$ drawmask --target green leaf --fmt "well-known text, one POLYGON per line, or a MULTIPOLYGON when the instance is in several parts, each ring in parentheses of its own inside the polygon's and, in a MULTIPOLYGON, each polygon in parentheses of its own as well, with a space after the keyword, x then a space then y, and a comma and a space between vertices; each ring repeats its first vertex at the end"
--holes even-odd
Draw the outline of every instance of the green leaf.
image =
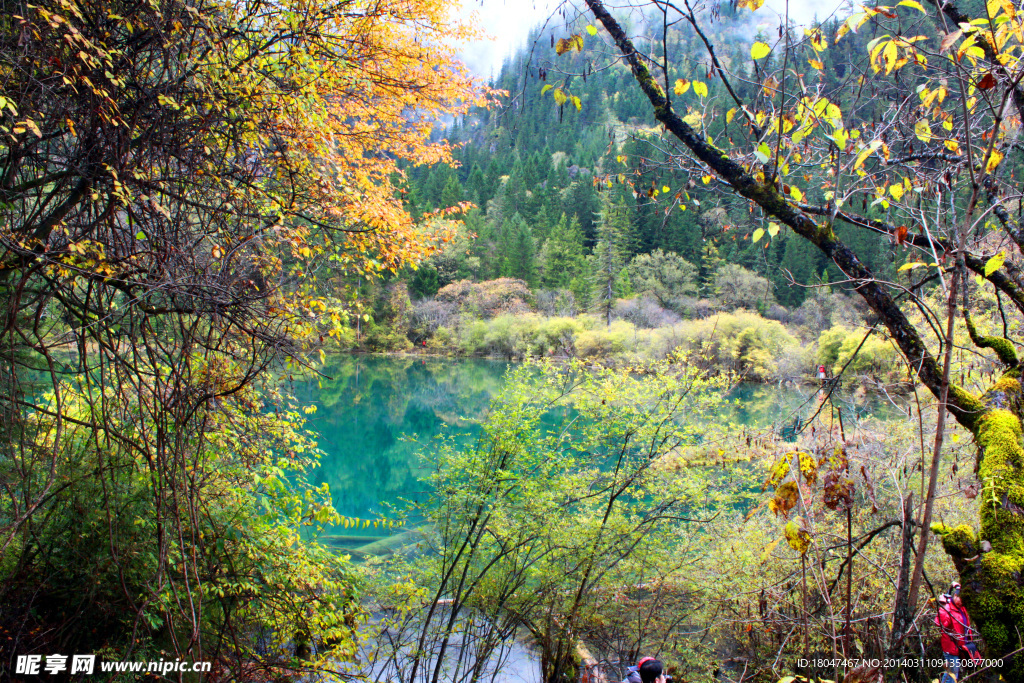
POLYGON ((140 229, 140 231, 136 233, 135 238, 138 240, 142 240, 146 239, 146 234, 142 231, 140 229))
POLYGON ((756 243, 764 236, 765 230, 761 228, 757 228, 754 232, 752 238, 752 243, 756 243))
POLYGON ((756 158, 763 164, 768 163, 771 155, 771 150, 767 144, 767 143, 762 142, 754 153, 756 158))
POLYGON ((984 273, 985 277, 989 277, 1004 264, 1006 257, 1006 251, 1001 251, 986 262, 984 269, 984 273))
POLYGON ((751 48, 751 57, 756 60, 766 57, 771 53, 771 48, 766 43, 758 41, 754 43, 751 48))

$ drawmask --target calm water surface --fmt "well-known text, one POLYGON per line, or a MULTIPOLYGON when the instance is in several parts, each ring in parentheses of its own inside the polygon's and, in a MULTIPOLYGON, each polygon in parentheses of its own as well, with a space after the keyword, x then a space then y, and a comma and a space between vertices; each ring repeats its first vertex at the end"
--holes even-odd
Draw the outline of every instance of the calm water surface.
MULTIPOLYGON (((312 484, 329 483, 335 507, 344 516, 374 519, 425 494, 420 478, 428 473, 419 454, 430 449, 434 438, 445 433, 464 443, 472 439, 479 430, 477 421, 484 416, 490 400, 501 387, 508 362, 483 359, 424 359, 404 357, 338 356, 322 370, 329 378, 301 383, 294 388, 299 401, 318 406, 308 425, 320 434, 320 445, 325 454, 319 469, 309 475, 312 484)), ((792 422, 796 414, 808 415, 814 409, 813 388, 742 383, 730 395, 730 404, 723 409, 722 420, 746 427, 764 427, 792 422)), ((394 532, 372 528, 356 530, 332 529, 324 540, 343 549, 355 549, 385 538, 394 532)), ((873 412, 882 415, 894 412, 878 400, 856 403, 840 391, 845 421, 873 412)))

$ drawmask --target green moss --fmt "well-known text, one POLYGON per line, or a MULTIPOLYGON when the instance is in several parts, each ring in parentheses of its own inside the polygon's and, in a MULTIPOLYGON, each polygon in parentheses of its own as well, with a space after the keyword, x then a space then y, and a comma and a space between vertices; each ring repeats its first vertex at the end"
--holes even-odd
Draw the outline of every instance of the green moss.
MULTIPOLYGON (((1021 577, 1024 565, 1024 430, 1018 414, 1022 411, 1022 388, 1018 372, 1012 370, 999 379, 986 393, 982 402, 958 387, 965 400, 960 402, 961 406, 977 403, 979 408, 972 427, 982 451, 979 466, 979 477, 983 486, 981 498, 981 529, 977 537, 966 524, 951 529, 942 525, 934 525, 933 530, 942 536, 943 546, 957 567, 963 587, 964 604, 985 640, 988 655, 997 657, 1018 647, 1015 633, 1024 630, 1024 582, 1021 577), (991 543, 991 552, 981 553, 979 547, 981 539, 991 543)), ((1012 671, 1003 672, 1008 680, 1024 680, 1024 660, 1012 664, 1012 671)))
MULTIPOLYGON (((983 450, 983 456, 979 470, 979 476, 984 483, 995 477, 1001 479, 1012 474, 1018 474, 1024 464, 1024 450, 1021 446, 1022 429, 1020 420, 1008 410, 1000 408, 990 411, 979 420, 976 437, 983 450)), ((1010 379, 1019 388, 1019 383, 1010 379)))
POLYGON ((961 424, 973 430, 977 420, 985 411, 985 407, 982 401, 973 394, 967 391, 958 385, 951 383, 949 387, 949 400, 950 408, 961 424))
POLYGON ((1008 367, 1012 368, 1016 368, 1018 364, 1018 359, 1012 343, 1005 339, 993 336, 980 336, 977 331, 970 316, 969 312, 965 306, 963 318, 970 336, 975 345, 982 348, 990 348, 996 353, 1002 363, 1008 367))
POLYGON ((977 544, 973 530, 965 524, 952 529, 940 524, 932 524, 932 531, 939 534, 942 538, 943 546, 946 551, 951 557, 960 558, 968 558, 977 554, 977 544))

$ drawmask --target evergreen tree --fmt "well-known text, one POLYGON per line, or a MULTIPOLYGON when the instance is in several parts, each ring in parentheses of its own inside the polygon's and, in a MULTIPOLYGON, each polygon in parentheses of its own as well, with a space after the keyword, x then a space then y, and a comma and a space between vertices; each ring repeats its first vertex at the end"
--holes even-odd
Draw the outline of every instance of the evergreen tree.
POLYGON ((608 201, 601 213, 597 231, 598 240, 592 257, 593 267, 593 306, 605 319, 606 325, 610 325, 610 320, 617 296, 616 287, 623 264, 622 242, 630 227, 628 207, 623 203, 613 204, 608 201))
POLYGON ((578 219, 575 214, 570 222, 563 213, 545 243, 542 252, 543 277, 542 282, 543 286, 550 289, 562 289, 569 288, 573 280, 580 276, 584 260, 583 241, 578 219))
POLYGON ((523 280, 531 288, 536 286, 537 282, 536 247, 534 238, 528 223, 521 215, 516 214, 512 220, 511 251, 508 257, 509 263, 508 272, 510 276, 523 280))
POLYGON ((463 188, 456 175, 453 173, 446 182, 440 196, 440 208, 445 208, 452 207, 463 201, 463 188))

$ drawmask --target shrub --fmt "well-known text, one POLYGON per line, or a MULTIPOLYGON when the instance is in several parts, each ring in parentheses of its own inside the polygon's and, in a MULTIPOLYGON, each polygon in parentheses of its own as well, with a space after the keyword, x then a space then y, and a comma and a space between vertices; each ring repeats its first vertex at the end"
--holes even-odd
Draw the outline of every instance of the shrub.
POLYGON ((697 268, 677 254, 658 249, 648 254, 641 254, 634 257, 629 266, 628 272, 633 290, 640 294, 650 294, 662 307, 681 312, 684 299, 696 293, 697 268))
POLYGON ((821 364, 825 365, 830 368, 834 367, 837 363, 843 343, 850 334, 850 330, 842 326, 835 326, 821 333, 818 339, 817 361, 821 364))
POLYGON ((386 323, 378 323, 370 321, 365 324, 362 340, 362 346, 368 350, 381 352, 394 351, 405 351, 411 349, 413 345, 408 338, 404 329, 394 327, 386 323))
POLYGON ((847 371, 860 375, 866 375, 880 381, 894 381, 899 377, 900 371, 899 361, 901 357, 888 338, 875 334, 868 338, 860 348, 855 357, 852 356, 864 337, 864 332, 857 332, 847 337, 840 350, 836 365, 840 368, 850 361, 847 371))
POLYGON ((488 330, 488 326, 486 322, 479 320, 472 320, 460 327, 459 341, 458 343, 461 353, 469 355, 485 353, 485 340, 488 330))
POLYGON ((534 346, 538 355, 558 353, 564 351, 571 355, 576 352, 576 341, 579 335, 587 330, 585 321, 567 317, 544 318, 537 327, 534 336, 534 346))
POLYGON ((601 358, 625 352, 630 339, 634 338, 636 329, 633 325, 621 320, 615 320, 609 327, 588 330, 580 333, 576 339, 576 348, 577 356, 581 358, 601 358))
POLYGON ((662 308, 654 299, 647 297, 638 299, 618 300, 613 311, 613 318, 625 320, 639 328, 650 329, 673 325, 680 321, 680 317, 673 312, 662 308))
POLYGON ((433 298, 427 298, 413 304, 410 314, 410 331, 414 338, 420 339, 433 336, 440 327, 451 327, 457 318, 457 307, 451 302, 439 301, 433 298))
POLYGON ((753 272, 737 264, 725 264, 716 270, 715 283, 716 301, 723 310, 747 309, 754 310, 761 306, 767 308, 774 301, 769 281, 753 272))
POLYGON ((557 316, 561 317, 568 316, 573 316, 577 314, 579 310, 573 292, 567 289, 559 289, 555 290, 541 290, 536 293, 536 303, 538 311, 548 316, 557 316))
POLYGON ((832 369, 833 373, 838 373, 845 365, 847 375, 864 375, 880 381, 897 381, 899 373, 899 360, 900 356, 888 338, 877 333, 871 336, 861 345, 866 333, 863 329, 851 329, 841 326, 835 326, 821 334, 819 338, 817 356, 818 361, 832 369))
POLYGON ((446 351, 455 349, 457 345, 455 333, 449 327, 438 327, 432 336, 427 339, 427 349, 434 351, 446 351))
POLYGON ((490 318, 502 314, 512 314, 529 312, 532 299, 531 291, 524 281, 511 278, 501 278, 474 284, 468 280, 462 280, 441 288, 436 295, 436 300, 457 305, 461 311, 485 318, 490 318))
POLYGON ((741 310, 731 314, 723 313, 695 323, 691 327, 688 344, 692 350, 703 353, 709 362, 751 378, 765 379, 775 375, 778 370, 778 362, 782 357, 786 348, 797 345, 797 341, 779 322, 765 319, 752 312, 741 310))
POLYGON ((521 358, 530 355, 533 338, 538 322, 537 314, 517 315, 504 314, 496 317, 489 322, 484 339, 485 353, 512 358, 521 358))

